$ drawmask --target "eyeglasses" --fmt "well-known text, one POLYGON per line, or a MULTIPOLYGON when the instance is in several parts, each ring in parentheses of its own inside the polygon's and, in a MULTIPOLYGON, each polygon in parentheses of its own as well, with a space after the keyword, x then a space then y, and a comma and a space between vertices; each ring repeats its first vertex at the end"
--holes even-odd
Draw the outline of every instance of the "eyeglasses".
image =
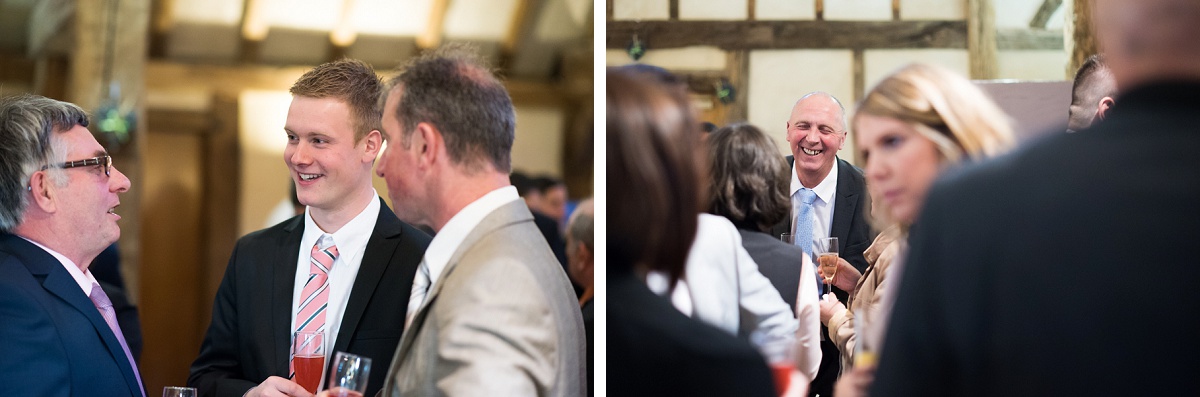
POLYGON ((71 161, 57 164, 53 164, 42 167, 42 171, 52 167, 64 169, 79 167, 94 166, 103 166, 104 172, 106 176, 111 176, 112 157, 107 155, 81 160, 71 161))

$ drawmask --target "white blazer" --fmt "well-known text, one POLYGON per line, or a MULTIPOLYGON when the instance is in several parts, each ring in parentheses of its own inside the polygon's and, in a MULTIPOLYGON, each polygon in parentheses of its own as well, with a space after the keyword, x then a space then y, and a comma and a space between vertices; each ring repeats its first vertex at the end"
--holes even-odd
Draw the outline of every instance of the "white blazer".
MULTIPOLYGON (((724 217, 708 214, 699 214, 697 234, 689 252, 684 277, 677 285, 671 296, 672 304, 683 313, 739 337, 746 338, 753 332, 760 331, 772 336, 794 335, 796 339, 796 369, 807 376, 810 382, 815 377, 821 360, 819 309, 815 270, 810 258, 804 258, 797 300, 797 313, 791 313, 790 308, 767 278, 759 272, 758 266, 743 247, 740 234, 734 225, 724 217)), ((647 275, 647 283, 651 290, 660 295, 666 295, 667 286, 665 274, 653 272, 647 275)))

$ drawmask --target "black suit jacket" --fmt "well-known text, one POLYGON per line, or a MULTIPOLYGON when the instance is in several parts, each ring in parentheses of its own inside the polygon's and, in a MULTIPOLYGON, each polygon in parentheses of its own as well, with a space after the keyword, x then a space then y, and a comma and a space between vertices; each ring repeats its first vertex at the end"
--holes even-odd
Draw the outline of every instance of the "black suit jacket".
MULTIPOLYGON (((197 388, 202 396, 240 396, 270 376, 288 377, 293 286, 301 240, 304 230, 304 218, 300 215, 271 227, 248 234, 238 241, 215 299, 212 320, 198 356, 192 365, 188 385, 197 388)), ((338 350, 369 357, 375 370, 382 371, 389 367, 404 328, 405 318, 413 278, 431 238, 413 227, 398 220, 392 211, 382 202, 374 230, 369 238, 361 264, 345 309, 333 350, 326 353, 331 357, 338 350)), ((380 371, 370 376, 366 395, 374 395, 382 386, 384 377, 380 371)))
MULTIPOLYGON (((869 265, 862 254, 870 245, 877 233, 871 227, 867 217, 870 206, 870 197, 866 190, 865 179, 861 170, 838 157, 836 164, 838 173, 830 237, 837 237, 839 241, 839 255, 861 272, 864 272, 869 265)), ((830 396, 840 370, 840 355, 836 347, 827 336, 821 343, 822 351, 822 361, 817 375, 811 385, 809 395, 830 396)), ((789 218, 773 227, 771 234, 777 238, 783 233, 791 233, 795 208, 789 218)), ((848 292, 834 287, 833 291, 840 301, 847 302, 848 292)), ((794 167, 794 156, 787 156, 788 165, 794 167)), ((822 333, 827 334, 827 329, 822 327, 822 333)))
POLYGON ((610 271, 608 280, 607 347, 608 395, 620 396, 775 396, 773 381, 764 359, 749 344, 713 327, 683 315, 664 298, 656 295, 628 269, 627 265, 610 271))
POLYGON ((914 227, 872 396, 1001 396, 1074 395, 1083 396, 1194 395, 1200 387, 1193 358, 1200 355, 1200 293, 1200 268, 1194 248, 1200 227, 1200 154, 1200 82, 1172 82, 1144 86, 1122 94, 1108 119, 1087 130, 1071 134, 1054 134, 1008 155, 952 173, 935 184, 914 227))

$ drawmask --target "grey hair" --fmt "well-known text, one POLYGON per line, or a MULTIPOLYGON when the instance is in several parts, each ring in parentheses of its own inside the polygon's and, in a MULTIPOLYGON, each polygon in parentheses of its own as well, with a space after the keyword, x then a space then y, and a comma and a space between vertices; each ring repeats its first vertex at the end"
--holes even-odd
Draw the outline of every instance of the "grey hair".
POLYGON ((400 68, 400 73, 389 81, 381 99, 385 99, 398 86, 403 90, 397 109, 383 109, 383 112, 393 112, 402 123, 400 134, 400 144, 407 148, 411 135, 418 123, 424 122, 436 126, 443 135, 451 161, 471 173, 482 170, 485 162, 490 162, 496 171, 508 174, 511 170, 511 152, 515 136, 515 111, 507 90, 484 61, 477 56, 473 47, 462 44, 449 44, 414 59, 400 68))
MULTIPOLYGON (((590 198, 580 203, 570 220, 568 226, 567 234, 572 240, 582 242, 590 251, 594 252, 594 208, 587 204, 593 202, 590 198)), ((574 247, 568 247, 569 249, 574 247)))
MULTIPOLYGON (((66 131, 77 125, 86 127, 89 123, 87 113, 76 105, 39 96, 24 94, 0 100, 0 142, 4 142, 0 147, 0 230, 8 233, 23 221, 24 212, 29 203, 28 189, 32 174, 52 162, 62 161, 69 150, 61 139, 53 139, 52 134, 66 131)), ((53 182, 60 186, 65 184, 65 174, 51 171, 50 175, 53 182)))
POLYGON ((842 126, 843 130, 848 130, 849 126, 847 114, 845 109, 842 103, 836 97, 831 94, 827 92, 821 91, 814 91, 806 94, 801 97, 797 102, 798 102, 813 96, 819 95, 827 97, 833 101, 834 103, 838 105, 840 113, 840 119, 843 123, 842 126))

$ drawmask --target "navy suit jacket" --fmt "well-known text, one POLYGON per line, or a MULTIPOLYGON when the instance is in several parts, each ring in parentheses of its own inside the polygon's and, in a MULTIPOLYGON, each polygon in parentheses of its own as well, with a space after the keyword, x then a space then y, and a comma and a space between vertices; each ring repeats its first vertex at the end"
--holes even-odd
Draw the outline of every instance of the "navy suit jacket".
POLYGON ((58 260, 41 248, 13 234, 0 233, 0 305, 0 383, 18 395, 39 396, 144 396, 133 371, 117 338, 87 295, 58 260))
MULTIPOLYGON (((304 218, 300 215, 271 227, 248 234, 238 241, 215 299, 212 320, 198 356, 192 365, 188 385, 197 388, 200 396, 240 396, 270 376, 288 377, 292 329, 291 322, 293 287, 301 240, 304 232, 304 218)), ((372 396, 382 387, 383 380, 404 329, 405 317, 413 279, 431 237, 398 219, 381 199, 380 210, 346 306, 333 350, 326 353, 330 358, 337 350, 372 358, 372 372, 365 395, 372 396)))

